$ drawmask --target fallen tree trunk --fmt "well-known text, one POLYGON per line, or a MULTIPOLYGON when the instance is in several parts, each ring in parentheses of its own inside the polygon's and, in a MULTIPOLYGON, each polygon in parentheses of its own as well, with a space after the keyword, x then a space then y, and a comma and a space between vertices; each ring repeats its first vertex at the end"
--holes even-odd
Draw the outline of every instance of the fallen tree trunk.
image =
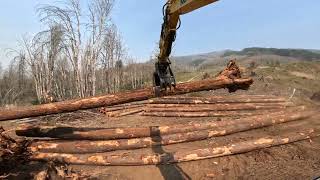
POLYGON ((293 108, 288 110, 275 113, 271 113, 264 115, 255 116, 244 118, 237 120, 230 120, 203 122, 186 124, 182 124, 166 126, 136 127, 138 128, 107 128, 109 129, 101 128, 86 128, 66 127, 44 126, 39 126, 27 125, 20 126, 16 129, 16 133, 18 136, 37 137, 44 137, 64 139, 81 140, 102 140, 119 139, 123 139, 145 137, 161 136, 170 134, 191 132, 192 131, 199 131, 213 128, 218 127, 225 126, 237 123, 241 123, 250 122, 254 120, 259 121, 263 120, 263 119, 272 121, 275 120, 282 120, 286 118, 301 119, 307 118, 314 114, 313 111, 308 112, 302 111, 302 107, 297 108, 293 108))
POLYGON ((34 152, 38 152, 69 153, 74 153, 78 154, 87 153, 95 153, 112 151, 119 150, 126 150, 142 148, 154 146, 165 145, 187 142, 196 141, 205 139, 213 137, 222 136, 244 131, 270 126, 276 124, 299 120, 301 120, 300 116, 296 116, 286 117, 283 119, 277 119, 269 120, 271 119, 254 120, 230 125, 222 127, 218 127, 211 129, 206 130, 183 133, 174 134, 155 137, 128 139, 101 141, 51 141, 49 142, 45 141, 41 141, 33 143, 29 146, 30 151, 34 152))
POLYGON ((179 104, 152 104, 146 105, 145 112, 194 112, 215 111, 228 111, 245 110, 249 110, 278 109, 282 109, 286 108, 289 104, 283 103, 261 104, 263 103, 257 104, 259 103, 253 104, 255 103, 237 103, 235 104, 218 104, 220 105, 215 104, 207 105, 208 104, 199 105, 179 104))
MULTIPOLYGON (((5 110, 0 110, 0 121, 31 117, 54 114, 77 111, 78 110, 90 109, 105 106, 107 106, 145 100, 156 97, 154 93, 153 88, 146 88, 144 89, 124 92, 102 96, 87 98, 86 99, 72 100, 67 101, 41 105, 37 105, 29 107, 21 107, 13 109, 5 110)), ((236 79, 231 79, 224 77, 217 77, 219 78, 186 83, 177 84, 174 91, 163 92, 163 95, 175 95, 188 93, 193 92, 226 88, 232 87, 236 87, 239 89, 247 89, 253 82, 252 78, 236 79)))
POLYGON ((251 116, 264 114, 268 113, 272 113, 269 111, 262 110, 260 111, 243 112, 241 111, 222 111, 198 112, 142 112, 141 115, 144 116, 166 117, 190 117, 188 118, 197 117, 223 117, 240 116, 251 116))
POLYGON ((313 129, 310 129, 302 131, 274 136, 270 136, 262 138, 245 141, 222 146, 206 148, 202 149, 198 149, 190 151, 184 151, 182 150, 174 153, 154 154, 143 154, 129 153, 119 154, 111 153, 89 154, 79 154, 75 155, 71 154, 45 153, 34 153, 31 157, 32 160, 41 161, 52 161, 69 164, 91 165, 114 166, 141 165, 149 165, 166 164, 182 162, 199 160, 230 155, 248 152, 265 148, 281 145, 287 144, 320 136, 320 132, 313 129))
POLYGON ((150 104, 209 104, 228 103, 281 103, 286 102, 286 99, 284 98, 272 98, 268 99, 264 98, 248 98, 238 99, 224 98, 226 99, 221 98, 213 99, 207 98, 187 99, 189 98, 183 99, 184 98, 179 99, 159 98, 155 99, 152 99, 147 102, 150 104))

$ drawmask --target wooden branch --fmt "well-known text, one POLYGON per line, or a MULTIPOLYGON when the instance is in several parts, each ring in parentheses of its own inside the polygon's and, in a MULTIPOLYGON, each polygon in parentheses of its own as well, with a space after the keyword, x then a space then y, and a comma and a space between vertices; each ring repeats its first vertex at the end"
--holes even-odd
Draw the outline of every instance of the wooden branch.
POLYGON ((284 117, 283 118, 277 117, 273 119, 266 119, 258 120, 254 119, 250 121, 234 124, 222 127, 218 127, 211 129, 206 130, 183 133, 174 134, 161 136, 157 137, 152 137, 129 139, 114 140, 104 141, 53 141, 41 141, 33 143, 29 146, 31 152, 42 152, 65 153, 95 153, 112 151, 119 150, 126 150, 142 148, 154 146, 165 145, 187 142, 196 141, 214 137, 227 135, 239 132, 246 131, 253 129, 265 127, 270 126, 276 124, 299 120, 301 120, 301 115, 294 115, 294 116, 284 117))
POLYGON ((47 153, 34 153, 31 157, 32 160, 41 161, 53 161, 57 162, 70 164, 91 165, 114 166, 139 165, 149 165, 166 164, 199 160, 231 155, 235 154, 244 153, 265 148, 292 143, 313 138, 320 136, 319 130, 311 129, 285 134, 283 134, 276 136, 270 136, 262 138, 245 141, 231 144, 223 146, 213 147, 188 151, 184 151, 182 150, 174 153, 154 154, 149 154, 127 153, 122 154, 110 153, 88 154, 78 155, 80 154, 69 154, 47 153))
POLYGON ((168 134, 183 133, 194 131, 198 131, 235 124, 236 123, 241 123, 250 122, 254 120, 258 121, 267 120, 271 120, 277 119, 281 120, 285 118, 302 119, 310 117, 313 113, 312 111, 308 112, 300 110, 303 108, 299 108, 293 108, 288 110, 275 113, 271 113, 264 115, 255 116, 244 118, 234 121, 229 119, 220 121, 198 122, 197 123, 181 124, 166 126, 136 127, 138 128, 107 128, 109 129, 101 128, 86 128, 66 127, 44 126, 39 126, 27 125, 20 126, 16 129, 16 133, 18 136, 37 137, 44 137, 65 139, 80 140, 99 140, 122 139, 131 138, 148 137, 168 135, 168 134))
MULTIPOLYGON (((113 105, 145 100, 156 97, 154 93, 153 88, 146 88, 144 89, 124 92, 102 96, 94 97, 83 99, 66 101, 28 107, 21 107, 13 109, 0 111, 0 121, 31 117, 61 113, 94 108, 113 105)), ((235 86, 239 89, 247 89, 253 82, 252 78, 236 79, 231 79, 223 77, 219 77, 219 78, 179 84, 178 83, 174 91, 163 92, 163 95, 175 95, 188 93, 193 92, 226 88, 233 87, 235 86)))

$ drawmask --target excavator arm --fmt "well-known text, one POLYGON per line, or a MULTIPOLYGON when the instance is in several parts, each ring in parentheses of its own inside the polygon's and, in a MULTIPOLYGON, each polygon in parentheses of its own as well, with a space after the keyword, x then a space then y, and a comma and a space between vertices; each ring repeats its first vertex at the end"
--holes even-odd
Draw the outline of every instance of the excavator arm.
POLYGON ((165 89, 169 88, 174 87, 176 83, 174 75, 170 67, 171 63, 169 57, 171 53, 172 45, 175 40, 176 36, 176 32, 179 28, 181 24, 180 23, 180 16, 217 1, 219 0, 168 0, 166 4, 164 5, 163 10, 163 17, 164 15, 163 21, 160 39, 159 45, 160 51, 157 62, 155 64, 154 81, 154 85, 157 89, 158 93, 161 89, 165 89))

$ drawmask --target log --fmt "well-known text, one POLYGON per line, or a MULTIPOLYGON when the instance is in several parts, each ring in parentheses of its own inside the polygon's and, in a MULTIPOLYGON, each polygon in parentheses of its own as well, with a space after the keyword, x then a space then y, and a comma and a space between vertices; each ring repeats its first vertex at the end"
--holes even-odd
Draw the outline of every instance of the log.
MULTIPOLYGON (((124 92, 82 99, 59 102, 48 104, 31 106, 29 107, 22 107, 5 110, 0 110, 0 121, 39 116, 62 113, 95 108, 120 104, 145 100, 156 97, 152 87, 143 89, 124 92)), ((175 89, 171 91, 163 92, 162 93, 163 96, 184 94, 194 92, 219 89, 232 87, 236 87, 239 89, 248 89, 253 82, 252 78, 235 79, 231 79, 224 77, 219 77, 217 78, 185 83, 177 84, 175 89)))
POLYGON ((246 94, 244 95, 212 95, 203 97, 195 96, 165 96, 160 98, 165 99, 224 99, 229 98, 234 99, 251 98, 258 98, 260 99, 265 98, 269 99, 274 98, 279 98, 279 96, 271 95, 262 95, 264 94, 258 95, 254 95, 246 94))
POLYGON ((286 102, 286 99, 284 98, 272 98, 268 99, 264 98, 252 98, 234 99, 229 98, 221 99, 220 98, 214 99, 209 99, 211 98, 203 99, 199 98, 195 99, 190 99, 186 98, 186 99, 181 98, 181 99, 158 98, 156 99, 152 99, 147 102, 150 104, 210 104, 229 103, 281 103, 286 102))
POLYGON ((122 110, 132 109, 140 107, 141 107, 145 106, 142 104, 139 104, 135 105, 129 105, 123 106, 111 107, 113 106, 109 107, 103 107, 99 109, 99 113, 100 112, 104 114, 108 113, 109 112, 117 111, 122 110))
POLYGON ((313 111, 308 112, 304 111, 300 111, 304 108, 301 107, 297 108, 292 108, 288 110, 274 113, 270 113, 265 115, 261 115, 238 119, 233 121, 228 119, 223 121, 195 122, 187 124, 181 124, 166 126, 152 126, 148 127, 126 128, 86 128, 66 127, 44 126, 23 125, 18 127, 16 130, 16 134, 19 136, 34 137, 44 137, 64 139, 77 140, 99 140, 122 139, 133 138, 146 137, 161 136, 170 134, 191 132, 192 131, 199 131, 213 128, 218 127, 225 126, 237 123, 251 122, 253 119, 258 121, 263 119, 267 120, 282 119, 296 115, 298 119, 301 118, 301 119, 310 117, 313 113, 313 111))
POLYGON ((145 107, 148 108, 210 108, 215 109, 221 107, 225 107, 242 106, 267 106, 265 107, 272 106, 283 106, 290 107, 294 106, 294 104, 290 102, 280 102, 278 103, 233 103, 227 104, 229 103, 217 104, 146 104, 145 107))
POLYGON ((270 111, 262 110, 258 111, 245 112, 241 111, 215 111, 217 112, 212 111, 208 112, 142 112, 141 115, 144 116, 164 117, 186 117, 190 118, 203 117, 226 117, 239 116, 237 117, 244 116, 250 116, 259 115, 263 114, 270 113, 270 111))
POLYGON ((119 150, 127 150, 163 145, 167 145, 186 142, 197 141, 202 140, 213 137, 222 136, 233 134, 239 132, 270 126, 276 124, 284 123, 292 121, 301 120, 301 116, 296 114, 286 117, 284 117, 271 120, 269 119, 254 120, 230 125, 223 127, 218 127, 211 129, 206 130, 183 133, 174 134, 157 137, 152 137, 129 139, 114 140, 104 141, 63 141, 55 140, 47 142, 48 141, 39 141, 31 144, 29 148, 31 152, 41 152, 64 153, 74 153, 78 154, 89 153, 96 153, 112 151, 119 150))
POLYGON ((37 161, 51 161, 69 164, 88 165, 113 166, 149 165, 168 164, 175 163, 199 160, 212 158, 248 152, 265 148, 282 145, 313 138, 320 136, 319 130, 313 129, 309 129, 307 130, 303 130, 291 133, 282 134, 275 136, 269 136, 235 143, 222 146, 204 148, 202 149, 197 149, 189 151, 185 151, 181 150, 174 153, 152 154, 125 153, 121 154, 117 153, 82 154, 72 154, 46 153, 33 153, 30 158, 37 161))
POLYGON ((207 105, 208 104, 200 105, 176 104, 151 104, 146 106, 145 111, 146 112, 197 112, 216 111, 231 111, 248 110, 279 109, 283 109, 287 107, 287 104, 283 103, 261 104, 263 103, 257 104, 259 103, 236 103, 234 104, 218 104, 220 105, 215 104, 207 105))
POLYGON ((119 117, 135 114, 143 111, 145 110, 141 107, 137 108, 133 108, 122 110, 112 112, 106 113, 107 116, 112 117, 119 117))

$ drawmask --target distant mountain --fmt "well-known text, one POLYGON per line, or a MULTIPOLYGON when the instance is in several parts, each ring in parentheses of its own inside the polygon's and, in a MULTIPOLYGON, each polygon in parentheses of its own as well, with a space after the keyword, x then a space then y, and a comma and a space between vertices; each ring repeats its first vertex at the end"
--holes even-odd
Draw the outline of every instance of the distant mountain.
POLYGON ((193 65, 197 66, 209 60, 220 58, 224 56, 224 54, 232 50, 224 50, 222 51, 215 51, 207 53, 198 54, 185 56, 180 56, 172 57, 172 58, 176 63, 181 64, 179 63, 193 65))
POLYGON ((217 51, 212 52, 193 55, 185 56, 172 57, 176 64, 180 64, 193 66, 197 67, 201 65, 215 64, 215 63, 227 60, 228 59, 235 58, 243 60, 250 59, 260 59, 267 60, 269 56, 271 61, 275 59, 282 61, 290 61, 294 60, 299 61, 307 61, 320 60, 320 50, 308 49, 286 49, 268 48, 253 47, 249 48, 246 48, 240 51, 229 50, 217 51))
POLYGON ((310 51, 314 53, 319 53, 320 55, 320 50, 312 49, 307 49, 310 51))
POLYGON ((320 53, 316 53, 313 49, 313 51, 304 49, 285 49, 269 48, 265 48, 254 47, 250 48, 246 48, 241 51, 230 51, 224 54, 224 56, 235 55, 255 56, 258 55, 275 55, 288 57, 292 57, 300 59, 309 60, 319 60, 320 58, 320 53))

